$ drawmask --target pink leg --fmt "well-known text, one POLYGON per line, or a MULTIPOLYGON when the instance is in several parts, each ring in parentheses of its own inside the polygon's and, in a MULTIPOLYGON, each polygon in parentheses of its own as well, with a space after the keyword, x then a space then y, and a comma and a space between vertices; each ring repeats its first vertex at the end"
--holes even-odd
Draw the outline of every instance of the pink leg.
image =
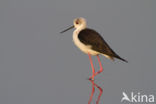
POLYGON ((103 69, 99 56, 97 54, 98 61, 100 66, 100 70, 99 71, 95 73, 95 76, 99 74, 103 71, 103 69))
POLYGON ((96 102, 96 104, 99 104, 100 99, 103 92, 103 89, 99 86, 95 84, 95 85, 99 90, 100 92, 98 98, 96 102))
POLYGON ((92 92, 90 96, 90 98, 88 102, 88 104, 91 104, 91 100, 92 101, 95 90, 95 87, 99 89, 100 92, 96 102, 96 104, 99 104, 99 102, 103 92, 103 89, 99 86, 96 84, 95 84, 93 80, 90 80, 90 81, 92 84, 92 92))
POLYGON ((92 69, 92 76, 88 79, 94 80, 95 72, 95 71, 91 57, 91 56, 88 52, 88 54, 90 61, 92 69))
POLYGON ((92 84, 92 92, 90 98, 88 102, 88 104, 91 104, 91 102, 93 98, 94 92, 95 92, 94 81, 92 80, 90 80, 92 84))

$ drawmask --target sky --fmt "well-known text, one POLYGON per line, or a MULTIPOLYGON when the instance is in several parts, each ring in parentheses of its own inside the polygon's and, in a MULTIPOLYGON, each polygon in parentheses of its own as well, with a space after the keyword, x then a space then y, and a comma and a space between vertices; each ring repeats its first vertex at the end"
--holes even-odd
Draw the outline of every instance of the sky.
MULTIPOLYGON (((92 90, 92 85, 88 79, 92 72, 88 56, 80 51, 73 43, 72 36, 74 29, 64 33, 65 34, 60 34, 60 32, 73 24, 73 18, 82 17, 86 18, 88 27, 94 29, 100 33, 101 35, 115 52, 128 61, 128 63, 125 63, 119 60, 112 61, 102 56, 100 56, 104 70, 101 74, 95 77, 95 83, 103 89, 103 92, 99 104, 120 104, 125 102, 121 102, 123 91, 129 96, 131 92, 145 94, 147 95, 152 94, 156 96, 156 85, 155 80, 156 68, 155 70, 156 54, 155 42, 156 36, 156 13, 155 0, 79 0, 1 0, 0 3, 0 103, 3 104, 87 104, 92 90)), ((99 92, 99 91, 96 87, 92 102, 93 104, 96 102, 99 92)), ((96 56, 93 56, 94 66, 97 72, 99 68, 96 56)))

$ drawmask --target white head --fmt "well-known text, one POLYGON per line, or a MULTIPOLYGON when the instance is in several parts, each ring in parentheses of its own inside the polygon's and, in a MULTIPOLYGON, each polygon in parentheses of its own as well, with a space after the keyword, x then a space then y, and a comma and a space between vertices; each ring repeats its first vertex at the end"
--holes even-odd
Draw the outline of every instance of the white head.
POLYGON ((73 28, 75 28, 81 30, 86 28, 87 23, 85 19, 81 17, 77 18, 75 18, 73 22, 73 26, 72 26, 65 30, 60 33, 63 33, 73 28))
POLYGON ((78 29, 85 29, 87 24, 86 25, 86 20, 84 18, 80 17, 79 18, 75 18, 73 22, 75 28, 78 29))

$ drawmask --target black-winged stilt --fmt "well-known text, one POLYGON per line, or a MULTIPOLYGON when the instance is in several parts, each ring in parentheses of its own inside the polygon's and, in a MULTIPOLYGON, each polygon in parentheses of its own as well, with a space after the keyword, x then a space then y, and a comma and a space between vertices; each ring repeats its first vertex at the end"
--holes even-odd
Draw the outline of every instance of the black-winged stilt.
POLYGON ((108 58, 109 59, 114 60, 114 58, 120 59, 121 60, 125 62, 127 62, 126 60, 122 58, 114 52, 106 42, 101 36, 99 33, 92 29, 87 28, 87 24, 85 19, 81 17, 79 18, 74 19, 73 23, 74 25, 63 31, 60 33, 63 33, 73 28, 77 28, 76 29, 73 33, 73 40, 76 46, 83 52, 87 54, 88 54, 90 61, 92 69, 92 76, 88 79, 94 80, 94 76, 95 76, 103 71, 103 68, 100 60, 99 55, 102 55, 108 58), (96 55, 100 66, 100 70, 96 72, 95 71, 91 57, 91 55, 96 55))

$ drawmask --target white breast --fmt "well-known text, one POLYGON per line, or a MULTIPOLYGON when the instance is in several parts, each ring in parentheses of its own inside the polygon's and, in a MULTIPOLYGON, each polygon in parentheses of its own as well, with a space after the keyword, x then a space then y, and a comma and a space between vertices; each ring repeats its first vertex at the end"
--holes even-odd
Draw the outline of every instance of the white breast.
POLYGON ((86 45, 81 42, 78 37, 79 31, 80 30, 75 30, 73 33, 73 40, 76 46, 83 52, 87 54, 90 53, 92 55, 98 55, 99 53, 99 52, 92 50, 90 45, 86 45))

